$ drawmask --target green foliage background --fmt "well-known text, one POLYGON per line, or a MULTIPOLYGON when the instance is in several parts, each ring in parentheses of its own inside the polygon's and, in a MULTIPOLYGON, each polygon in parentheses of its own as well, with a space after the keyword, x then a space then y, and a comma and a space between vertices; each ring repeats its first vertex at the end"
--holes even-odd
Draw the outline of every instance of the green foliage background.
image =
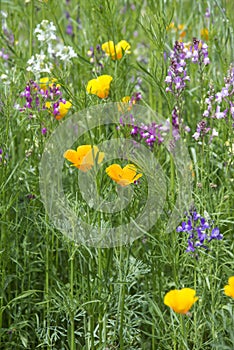
MULTIPOLYGON (((1 239, 0 245, 1 267, 0 284, 1 288, 0 323, 1 349, 86 349, 149 349, 188 350, 234 349, 234 314, 233 301, 224 295, 223 288, 229 276, 234 275, 233 204, 233 150, 229 149, 234 143, 232 121, 210 120, 210 125, 218 130, 219 134, 210 145, 207 141, 201 146, 192 139, 197 123, 201 120, 207 91, 211 82, 219 92, 224 84, 224 78, 234 57, 234 13, 232 0, 197 1, 175 0, 149 0, 131 2, 127 0, 63 1, 50 0, 46 3, 38 1, 0 0, 0 9, 8 14, 7 21, 8 28, 14 35, 14 45, 10 43, 4 30, 0 26, 0 48, 4 47, 10 56, 7 63, 0 58, 0 147, 3 151, 0 167, 0 217, 1 239), (151 232, 129 246, 105 249, 97 249, 78 245, 68 240, 52 226, 45 212, 40 196, 38 167, 45 144, 49 136, 59 123, 46 113, 36 113, 32 119, 15 108, 16 104, 22 104, 20 94, 25 88, 27 81, 35 78, 26 70, 28 58, 40 51, 33 30, 44 18, 53 21, 57 28, 57 34, 64 44, 72 46, 78 56, 68 68, 57 65, 53 72, 64 90, 67 99, 71 99, 76 112, 93 105, 105 102, 93 95, 88 95, 85 90, 88 81, 96 76, 86 51, 91 47, 109 40, 117 42, 125 38, 131 45, 131 54, 119 61, 114 62, 106 58, 102 74, 113 75, 113 80, 109 100, 115 102, 134 92, 137 78, 141 78, 142 104, 155 110, 165 118, 169 118, 175 102, 172 96, 165 93, 165 79, 169 62, 164 60, 163 52, 168 54, 178 36, 165 28, 172 22, 185 25, 186 35, 183 41, 190 42, 194 36, 200 38, 200 30, 206 27, 209 31, 208 41, 210 64, 200 75, 196 67, 190 67, 191 80, 184 96, 183 113, 184 122, 191 128, 191 133, 182 135, 190 151, 195 171, 193 193, 194 203, 199 213, 208 212, 224 236, 222 241, 212 242, 210 250, 201 252, 197 260, 185 252, 187 239, 185 235, 174 232, 169 235, 165 233, 166 216, 162 217, 151 232), (187 287, 196 289, 199 300, 191 310, 191 316, 180 317, 163 304, 163 297, 169 289, 187 287), (66 35, 66 11, 68 11, 74 28, 74 36, 66 35), (205 16, 205 11, 208 6, 211 14, 209 21, 205 16), (42 136, 41 127, 47 127, 48 135, 42 136)), ((155 152, 164 161, 170 179, 170 159, 156 148, 155 152)), ((66 185, 72 189, 72 176, 65 165, 66 185)), ((168 189, 167 210, 173 204, 173 197, 168 189)))

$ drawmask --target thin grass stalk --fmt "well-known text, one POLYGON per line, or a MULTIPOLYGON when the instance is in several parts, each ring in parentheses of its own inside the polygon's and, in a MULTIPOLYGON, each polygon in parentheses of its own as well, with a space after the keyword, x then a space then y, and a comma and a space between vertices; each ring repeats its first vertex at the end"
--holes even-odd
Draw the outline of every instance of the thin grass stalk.
MULTIPOLYGON (((102 274, 102 248, 98 248, 98 290, 99 298, 101 301, 102 295, 102 274)), ((103 322, 102 303, 100 303, 99 308, 98 322, 99 326, 99 344, 102 344, 102 338, 103 322)), ((100 228, 100 214, 99 216, 99 230, 100 228)))
POLYGON ((71 307, 70 315, 71 331, 70 335, 71 339, 71 350, 75 350, 75 333, 74 314, 74 307, 73 303, 74 297, 74 256, 75 252, 74 247, 74 242, 71 242, 72 246, 70 260, 70 289, 71 307))
MULTIPOLYGON (((0 328, 2 328, 3 324, 4 302, 4 293, 7 274, 7 270, 8 256, 10 256, 10 253, 8 251, 7 226, 8 219, 8 215, 6 209, 2 212, 4 213, 1 218, 0 224, 1 232, 1 239, 0 243, 1 259, 2 263, 1 264, 1 270, 2 274, 1 283, 1 290, 2 292, 0 298, 1 298, 0 307, 1 305, 0 312, 0 328)), ((6 127, 4 140, 6 145, 9 141, 10 127, 10 113, 9 108, 7 108, 6 117, 6 127)), ((8 204, 8 200, 7 195, 8 192, 4 187, 1 191, 1 198, 2 208, 4 209, 6 208, 8 204)), ((2 168, 1 171, 3 175, 3 180, 7 175, 7 171, 5 167, 2 168)), ((7 96, 7 91, 5 91, 5 96, 7 96)), ((0 341, 1 339, 1 333, 0 335, 0 341)), ((0 3, 1 5, 1 0, 0 3)))
POLYGON ((180 337, 181 341, 180 346, 181 349, 189 350, 187 340, 187 333, 186 326, 185 315, 180 314, 180 330, 182 337, 180 337))
MULTIPOLYGON (((92 350, 94 349, 94 314, 92 308, 93 308, 93 304, 91 302, 90 305, 88 307, 88 329, 88 333, 91 335, 88 337, 86 337, 87 350, 91 349, 92 350)), ((92 259, 89 259, 89 264, 87 268, 87 282, 88 296, 88 300, 92 300, 91 284, 90 279, 91 279, 90 272, 91 270, 92 272, 92 263, 92 259)), ((85 286, 85 283, 82 283, 82 286, 85 286)), ((82 263, 81 261, 80 264, 82 263)), ((84 289, 83 290, 85 293, 84 289)))
MULTIPOLYGON (((194 319, 193 323, 194 325, 194 343, 196 344, 198 343, 198 339, 197 324, 197 313, 195 309, 194 312, 194 317, 193 315, 194 319)), ((194 289, 196 292, 197 288, 197 268, 198 268, 197 264, 197 260, 195 259, 194 258, 195 263, 194 270, 194 289)))
MULTIPOLYGON (((48 225, 46 225, 46 230, 45 234, 46 240, 46 247, 45 266, 45 284, 44 297, 46 304, 45 316, 46 324, 48 335, 50 338, 50 310, 49 291, 49 285, 50 265, 50 237, 48 227, 48 225)), ((47 348, 47 350, 50 350, 50 347, 48 343, 47 348)), ((46 220, 44 221, 48 222, 48 218, 46 214, 46 220)))
POLYGON ((177 336, 176 329, 174 323, 174 315, 172 310, 170 310, 170 316, 173 332, 173 350, 177 350, 177 336))
POLYGON ((125 281, 123 281, 122 269, 123 255, 123 247, 121 244, 120 249, 120 284, 121 282, 120 289, 119 299, 120 303, 120 321, 119 336, 120 350, 124 349, 124 339, 123 335, 124 319, 124 314, 125 296, 125 281))
MULTIPOLYGON (((4 304, 4 300, 3 293, 5 286, 6 270, 7 258, 6 260, 7 252, 7 244, 6 233, 6 229, 4 221, 6 220, 6 216, 3 216, 1 224, 1 248, 0 248, 3 253, 2 252, 1 267, 1 276, 2 274, 1 281, 1 287, 2 293, 1 292, 1 297, 0 320, 0 328, 2 328, 3 313, 4 307, 3 309, 4 304)), ((0 339, 1 341, 1 336, 0 339)))
POLYGON ((34 23, 34 0, 31 0, 30 17, 30 31, 29 36, 30 34, 29 41, 29 56, 31 57, 33 54, 33 39, 34 23))

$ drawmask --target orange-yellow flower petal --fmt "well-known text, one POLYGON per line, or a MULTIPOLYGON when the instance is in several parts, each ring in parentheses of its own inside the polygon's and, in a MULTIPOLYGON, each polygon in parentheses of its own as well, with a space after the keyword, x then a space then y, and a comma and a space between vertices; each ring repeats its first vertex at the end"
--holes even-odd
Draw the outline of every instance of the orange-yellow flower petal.
POLYGON ((209 32, 207 28, 203 28, 202 30, 201 28, 200 34, 202 39, 206 41, 208 41, 209 37, 209 32))
POLYGON ((77 152, 81 160, 88 164, 94 165, 94 161, 97 157, 98 154, 98 157, 97 162, 100 163, 101 163, 104 157, 104 152, 99 152, 99 150, 97 146, 85 145, 82 146, 80 146, 77 148, 77 152))
POLYGON ((123 52, 126 54, 130 54, 131 53, 130 50, 131 46, 130 45, 127 41, 123 40, 121 40, 116 46, 117 57, 118 59, 122 58, 123 52))
POLYGON ((135 103, 131 103, 131 99, 130 96, 126 96, 121 99, 121 100, 117 105, 118 111, 123 112, 127 110, 128 111, 130 111, 132 108, 132 104, 133 104, 135 103))
POLYGON ((130 179, 134 178, 137 172, 137 170, 136 166, 132 164, 129 164, 127 165, 123 168, 122 175, 124 178, 130 179))
POLYGON ((184 24, 179 24, 178 27, 179 35, 180 39, 184 38, 186 35, 186 31, 184 30, 185 26, 184 24))
POLYGON ((52 108, 51 107, 51 102, 46 101, 48 102, 45 103, 45 107, 48 109, 52 108))
POLYGON ((186 314, 197 300, 198 300, 198 297, 194 296, 196 295, 196 291, 192 289, 188 288, 184 288, 180 290, 172 290, 167 293, 164 298, 164 304, 168 306, 174 310, 172 311, 174 311, 181 314, 186 314))
POLYGON ((121 166, 117 164, 113 164, 106 168, 106 172, 111 179, 123 187, 126 186, 127 186, 132 183, 139 179, 142 175, 143 174, 137 174, 137 169, 134 164, 129 164, 123 168, 121 168, 121 166))
POLYGON ((97 92, 99 88, 99 84, 97 79, 93 79, 89 81, 87 85, 86 90, 87 92, 93 94, 97 94, 97 92))
POLYGON ((110 178, 111 177, 115 182, 117 182, 121 179, 122 169, 120 165, 116 164, 114 164, 110 165, 107 169, 106 167, 106 172, 110 178))
POLYGON ((109 56, 111 56, 111 58, 115 59, 116 54, 114 42, 112 41, 107 41, 109 42, 104 42, 106 43, 102 44, 102 50, 109 56))
MULTIPOLYGON (((44 77, 40 79, 39 84, 40 88, 44 90, 45 91, 49 88, 47 87, 52 87, 54 83, 56 83, 57 80, 56 78, 55 78, 44 77)), ((60 87, 59 83, 58 85, 57 83, 56 86, 56 87, 60 87)))
POLYGON ((68 112, 72 105, 70 101, 66 101, 65 105, 63 102, 60 102, 59 105, 59 114, 55 116, 57 117, 54 117, 58 120, 62 119, 68 112))
POLYGON ((121 100, 121 102, 125 103, 129 103, 130 99, 130 96, 124 96, 121 100))
POLYGON ((99 150, 97 146, 86 145, 82 145, 78 147, 76 151, 74 150, 68 150, 64 153, 64 157, 68 160, 73 163, 71 166, 74 166, 81 170, 81 171, 86 172, 92 168, 94 164, 95 160, 99 163, 101 163, 104 157, 104 153, 103 152, 99 152, 99 150), (98 155, 98 160, 97 158, 98 155))
POLYGON ((64 154, 64 158, 65 158, 71 162, 73 163, 72 166, 76 166, 79 165, 80 160, 78 155, 76 151, 74 150, 68 149, 70 150, 67 150, 64 154))
POLYGON ((125 53, 128 53, 129 55, 130 51, 129 51, 131 47, 129 43, 125 40, 122 40, 116 45, 122 48, 123 51, 124 49, 125 53))
POLYGON ((110 88, 110 84, 113 79, 110 75, 102 75, 98 77, 98 81, 101 86, 105 89, 109 89, 110 88))
POLYGON ((110 75, 101 75, 103 76, 99 76, 97 79, 93 79, 88 82, 86 89, 87 92, 93 94, 97 95, 100 98, 107 98, 109 94, 110 86, 110 84, 113 79, 110 75))
POLYGON ((130 52, 130 45, 127 41, 123 40, 120 41, 120 42, 115 45, 113 41, 109 41, 104 43, 102 46, 102 50, 109 56, 110 56, 112 60, 118 60, 122 58, 124 52, 127 54, 131 53, 130 52))
POLYGON ((228 285, 225 285, 224 288, 224 292, 226 295, 231 297, 234 298, 234 276, 230 276, 232 277, 229 277, 228 281, 228 285))
MULTIPOLYGON (((59 113, 54 117, 58 120, 59 120, 63 118, 68 112, 72 105, 70 101, 66 101, 66 103, 60 102, 59 105, 58 109, 59 113)), ((49 110, 51 114, 53 113, 52 106, 52 102, 48 102, 48 100, 45 104, 45 107, 49 110)))
POLYGON ((170 25, 166 27, 166 30, 174 29, 175 28, 175 24, 176 23, 172 22, 169 24, 170 25))

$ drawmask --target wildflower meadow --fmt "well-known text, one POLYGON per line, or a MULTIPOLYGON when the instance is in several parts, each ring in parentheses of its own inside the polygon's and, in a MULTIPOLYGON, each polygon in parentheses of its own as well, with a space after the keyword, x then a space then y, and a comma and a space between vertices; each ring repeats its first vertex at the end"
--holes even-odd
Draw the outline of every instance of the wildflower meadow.
POLYGON ((234 67, 234 0, 117 0, 0 0, 0 264, 0 297, 0 350, 32 349, 55 350, 234 350, 234 67))

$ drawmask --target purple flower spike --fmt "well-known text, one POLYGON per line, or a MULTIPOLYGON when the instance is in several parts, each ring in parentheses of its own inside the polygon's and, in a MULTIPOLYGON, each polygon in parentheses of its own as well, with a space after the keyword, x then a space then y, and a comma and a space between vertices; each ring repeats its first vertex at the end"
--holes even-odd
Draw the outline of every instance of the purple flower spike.
POLYGON ((210 236, 210 242, 213 238, 214 239, 220 240, 223 239, 223 236, 220 232, 218 227, 217 227, 213 229, 210 236))
POLYGON ((186 252, 194 252, 195 250, 193 243, 191 240, 188 240, 188 246, 186 250, 186 252))
POLYGON ((42 135, 46 135, 47 131, 47 129, 46 128, 42 128, 41 131, 42 135))
POLYGON ((73 35, 73 27, 71 23, 70 22, 67 26, 66 31, 67 34, 71 36, 73 35))
POLYGON ((232 63, 224 80, 224 87, 219 92, 215 92, 212 86, 210 87, 210 91, 208 91, 208 97, 204 100, 207 106, 204 112, 203 111, 203 116, 207 118, 222 119, 226 119, 230 114, 233 119, 234 117, 234 109, 233 105, 234 91, 234 67, 232 63))
POLYGON ((218 227, 214 227, 211 232, 211 224, 204 218, 199 214, 195 211, 192 211, 186 215, 188 219, 186 223, 186 221, 182 222, 181 226, 177 227, 177 232, 183 232, 189 234, 187 243, 189 243, 187 247, 186 252, 193 252, 198 249, 201 248, 208 250, 209 248, 207 244, 214 239, 221 240, 223 236, 220 232, 218 227))
POLYGON ((205 17, 208 18, 210 18, 210 12, 209 8, 207 8, 205 13, 205 17))

